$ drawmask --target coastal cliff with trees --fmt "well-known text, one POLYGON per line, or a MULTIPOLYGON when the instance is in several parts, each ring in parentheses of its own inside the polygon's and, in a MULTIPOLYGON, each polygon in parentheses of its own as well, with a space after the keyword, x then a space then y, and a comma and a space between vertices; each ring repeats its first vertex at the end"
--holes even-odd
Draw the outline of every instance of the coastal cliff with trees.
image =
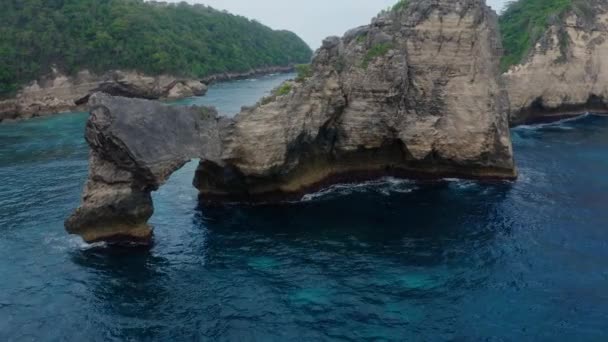
MULTIPOLYGON (((13 98, 33 82, 38 81, 29 91, 42 101, 44 96, 52 98, 54 94, 35 94, 41 88, 74 88, 83 83, 90 89, 89 83, 112 82, 134 78, 152 88, 162 88, 152 98, 169 94, 176 82, 186 86, 188 81, 200 80, 213 75, 228 73, 245 73, 266 68, 291 65, 309 62, 312 51, 296 34, 288 31, 274 30, 256 21, 201 5, 173 4, 136 0, 6 0, 0 14, 0 97, 13 98), (118 70, 132 73, 126 77, 108 74, 118 70), (173 80, 158 80, 157 76, 171 76, 173 80)), ((82 95, 83 91, 69 90, 82 95)), ((60 102, 67 99, 54 97, 60 102)))
POLYGON ((552 120, 578 115, 588 112, 601 113, 608 113, 608 69, 604 65, 608 59, 608 2, 601 0, 520 0, 509 4, 500 19, 503 44, 505 51, 502 61, 503 70, 511 107, 511 123, 515 125, 523 123, 552 120))

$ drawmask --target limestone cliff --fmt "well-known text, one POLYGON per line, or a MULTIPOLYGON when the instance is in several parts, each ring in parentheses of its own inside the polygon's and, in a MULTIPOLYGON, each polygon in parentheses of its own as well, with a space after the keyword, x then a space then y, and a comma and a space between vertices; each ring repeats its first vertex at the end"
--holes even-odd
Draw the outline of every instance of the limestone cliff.
POLYGON ((557 17, 531 50, 522 63, 512 67, 504 75, 510 99, 511 113, 511 121, 513 125, 529 122, 549 120, 589 112, 608 113, 608 1, 580 0, 585 7, 585 11, 571 9, 557 17))
POLYGON ((117 71, 109 72, 103 75, 96 75, 84 70, 75 76, 66 76, 54 70, 53 74, 34 82, 20 90, 16 97, 8 100, 0 101, 0 122, 6 119, 25 119, 55 113, 75 110, 85 105, 90 95, 97 91, 103 91, 113 95, 151 99, 170 99, 204 95, 207 90, 206 85, 199 81, 188 79, 180 79, 169 75, 153 76, 147 76, 137 72, 117 71))
POLYGON ((511 178, 515 177, 508 123, 507 97, 499 78, 500 40, 495 13, 488 8, 483 0, 411 0, 406 7, 383 13, 370 24, 350 31, 343 38, 333 37, 327 38, 313 59, 311 78, 282 85, 273 97, 264 99, 253 108, 246 109, 237 116, 223 142, 221 162, 203 161, 197 172, 195 183, 204 199, 225 198, 244 201, 297 195, 326 183, 386 175, 409 176, 443 176, 511 178))
POLYGON ((91 111, 86 137, 91 149, 90 172, 81 207, 66 221, 67 231, 82 235, 86 241, 111 241, 148 242, 151 234, 147 221, 153 210, 150 193, 158 188, 174 170, 191 158, 201 158, 194 182, 204 201, 278 201, 295 198, 326 184, 371 178, 386 175, 410 177, 457 177, 513 179, 516 175, 509 132, 507 96, 501 83, 499 64, 501 48, 496 15, 480 0, 409 0, 407 6, 382 13, 369 25, 350 30, 343 38, 329 37, 316 53, 309 73, 282 85, 252 108, 246 108, 233 119, 218 119, 211 108, 175 108, 150 101, 130 99, 98 94, 91 98, 91 111))

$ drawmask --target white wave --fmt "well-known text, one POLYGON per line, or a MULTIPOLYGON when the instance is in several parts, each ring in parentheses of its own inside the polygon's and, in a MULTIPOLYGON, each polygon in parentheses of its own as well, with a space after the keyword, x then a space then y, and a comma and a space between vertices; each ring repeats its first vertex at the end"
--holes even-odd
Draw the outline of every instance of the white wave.
POLYGON ((88 249, 104 247, 107 245, 102 242, 99 243, 89 244, 83 241, 82 238, 72 235, 53 235, 51 236, 46 236, 44 239, 45 244, 49 246, 54 249, 61 251, 76 250, 88 250, 88 249))
POLYGON ((477 181, 473 180, 462 179, 454 178, 444 178, 444 181, 450 182, 450 186, 452 186, 456 188, 461 190, 468 189, 475 187, 476 187, 480 184, 477 181))
POLYGON ((349 184, 336 184, 311 194, 304 195, 301 200, 303 202, 318 200, 349 195, 357 193, 373 192, 387 196, 396 193, 409 193, 417 189, 414 181, 405 179, 399 179, 391 177, 386 177, 378 180, 349 184))
POLYGON ((568 130, 573 128, 569 126, 563 126, 566 124, 579 121, 587 118, 595 114, 589 113, 584 114, 580 115, 559 120, 553 122, 533 124, 525 125, 521 125, 514 128, 514 130, 536 130, 549 127, 554 127, 568 130))

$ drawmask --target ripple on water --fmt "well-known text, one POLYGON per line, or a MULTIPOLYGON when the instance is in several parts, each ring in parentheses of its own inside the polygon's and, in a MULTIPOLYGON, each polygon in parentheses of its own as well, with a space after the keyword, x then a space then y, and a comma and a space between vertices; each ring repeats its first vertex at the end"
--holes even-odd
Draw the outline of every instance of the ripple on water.
POLYGON ((280 263, 277 259, 270 257, 253 257, 248 259, 247 265, 252 268, 259 271, 270 271, 275 270, 280 267, 280 263))
MULTIPOLYGON (((63 220, 79 202, 82 184, 86 177, 87 148, 82 137, 85 115, 75 114, 0 126, 0 340, 166 341, 171 340, 459 340, 466 341, 499 340, 604 341, 608 314, 608 216, 604 207, 608 200, 608 118, 590 116, 552 126, 528 127, 512 131, 520 177, 516 182, 485 183, 453 179, 431 182, 413 182, 389 178, 361 184, 337 185, 290 204, 249 207, 233 206, 214 208, 199 206, 196 191, 191 185, 196 162, 185 165, 154 196, 156 210, 151 222, 155 229, 155 246, 150 250, 127 251, 84 244, 81 239, 64 234, 63 220)), ((210 91, 211 97, 189 100, 204 103, 216 101, 227 113, 259 96, 260 84, 277 85, 283 78, 219 85, 210 91)))
POLYGON ((296 305, 305 305, 326 306, 331 304, 332 290, 327 288, 321 287, 314 288, 305 288, 296 290, 289 296, 289 300, 296 305))

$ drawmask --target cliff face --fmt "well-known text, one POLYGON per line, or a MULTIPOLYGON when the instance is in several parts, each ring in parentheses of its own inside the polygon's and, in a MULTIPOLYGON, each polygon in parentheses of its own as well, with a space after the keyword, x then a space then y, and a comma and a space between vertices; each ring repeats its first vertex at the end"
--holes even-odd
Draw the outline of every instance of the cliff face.
POLYGON ((23 119, 55 113, 74 110, 85 104, 91 94, 97 91, 102 91, 114 95, 151 99, 159 99, 163 98, 170 99, 204 95, 207 90, 207 86, 199 81, 188 79, 181 79, 166 75, 152 77, 136 72, 112 71, 100 76, 84 71, 73 77, 69 77, 56 72, 48 77, 35 82, 23 88, 14 99, 0 101, 0 122, 6 119, 23 119))
POLYGON ((608 4, 604 1, 584 0, 588 10, 584 12, 570 10, 552 24, 520 65, 513 66, 504 76, 509 93, 511 110, 511 121, 513 125, 529 122, 557 119, 561 117, 591 112, 608 113, 608 4))
POLYGON ((506 94, 499 78, 499 65, 501 47, 496 15, 480 0, 412 0, 405 8, 380 14, 370 25, 351 30, 343 38, 329 37, 314 57, 311 77, 300 82, 291 82, 279 88, 274 96, 263 100, 254 107, 246 109, 237 116, 223 142, 221 162, 202 161, 194 182, 204 199, 227 198, 237 200, 250 200, 297 195, 328 182, 373 177, 379 175, 486 177, 509 178, 515 177, 508 123, 508 106, 506 94))

